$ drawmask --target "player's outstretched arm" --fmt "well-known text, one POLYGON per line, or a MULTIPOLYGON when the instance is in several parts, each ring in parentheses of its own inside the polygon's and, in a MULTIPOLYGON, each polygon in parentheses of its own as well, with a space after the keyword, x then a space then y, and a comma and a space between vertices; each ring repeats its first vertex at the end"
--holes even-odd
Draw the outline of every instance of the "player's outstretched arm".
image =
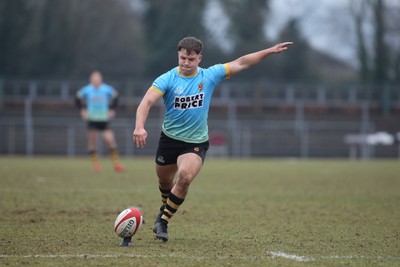
POLYGON ((289 46, 293 44, 293 42, 283 42, 269 48, 252 53, 243 56, 235 60, 228 63, 231 75, 234 75, 259 63, 267 57, 272 54, 275 54, 280 53, 288 49, 288 45, 289 46))
POLYGON ((136 115, 136 121, 135 128, 133 132, 133 137, 135 145, 139 148, 144 148, 146 144, 147 134, 147 132, 144 127, 146 121, 151 107, 161 98, 161 95, 151 90, 148 90, 138 107, 136 115))

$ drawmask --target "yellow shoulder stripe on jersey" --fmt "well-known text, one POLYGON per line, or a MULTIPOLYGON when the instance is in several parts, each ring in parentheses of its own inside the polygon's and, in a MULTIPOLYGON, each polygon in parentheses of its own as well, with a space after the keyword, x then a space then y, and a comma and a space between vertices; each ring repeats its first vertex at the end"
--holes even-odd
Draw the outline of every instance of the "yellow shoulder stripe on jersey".
POLYGON ((161 95, 162 96, 165 94, 160 90, 157 88, 153 86, 152 86, 148 89, 155 92, 161 95))
POLYGON ((231 76, 231 74, 230 69, 228 63, 227 63, 223 65, 225 69, 226 73, 226 77, 228 80, 231 76))

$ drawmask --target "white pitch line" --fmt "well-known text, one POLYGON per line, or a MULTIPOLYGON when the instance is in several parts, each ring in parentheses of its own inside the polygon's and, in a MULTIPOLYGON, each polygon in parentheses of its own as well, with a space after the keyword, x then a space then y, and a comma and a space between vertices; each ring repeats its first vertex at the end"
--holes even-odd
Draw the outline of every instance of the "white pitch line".
POLYGON ((348 259, 352 260, 352 259, 356 260, 358 259, 377 260, 400 260, 400 257, 388 256, 384 257, 382 256, 370 257, 372 256, 354 255, 349 255, 341 256, 337 255, 325 256, 301 256, 287 253, 279 251, 275 252, 271 251, 268 253, 270 254, 272 258, 283 258, 300 262, 314 261, 320 259, 327 259, 325 260, 334 259, 348 259))
POLYGON ((310 257, 294 255, 295 254, 288 254, 284 252, 279 251, 277 252, 269 252, 272 257, 275 258, 283 258, 296 261, 299 262, 303 262, 312 261, 315 259, 311 257, 310 257))

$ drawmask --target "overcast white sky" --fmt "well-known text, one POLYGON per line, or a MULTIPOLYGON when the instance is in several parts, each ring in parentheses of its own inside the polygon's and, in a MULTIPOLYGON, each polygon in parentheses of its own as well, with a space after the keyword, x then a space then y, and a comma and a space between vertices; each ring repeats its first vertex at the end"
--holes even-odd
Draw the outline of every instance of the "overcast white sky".
MULTIPOLYGON (((265 29, 266 35, 270 38, 274 38, 277 34, 291 17, 297 17, 301 19, 301 29, 303 34, 314 48, 321 50, 341 59, 345 60, 354 65, 356 64, 354 48, 355 44, 354 36, 353 23, 347 12, 350 1, 366 1, 364 0, 270 0, 271 8, 271 16, 268 20, 267 26, 265 29)), ((400 0, 385 0, 386 5, 400 7, 400 0)), ((364 29, 368 32, 372 32, 372 29, 364 29)))
MULTIPOLYGON (((276 39, 277 35, 283 28, 290 18, 299 18, 301 23, 301 30, 304 36, 313 47, 348 62, 353 65, 356 65, 355 54, 355 45, 353 23, 348 13, 349 2, 362 1, 366 0, 270 0, 270 9, 265 28, 265 34, 269 40, 276 39)), ((231 49, 234 45, 229 40, 227 33, 227 29, 229 26, 229 21, 227 17, 223 15, 223 10, 219 4, 218 0, 206 0, 206 9, 203 23, 209 31, 213 38, 221 42, 226 41, 223 46, 229 49, 229 45, 232 44, 231 49)), ((387 5, 400 7, 400 0, 384 0, 387 5)), ((143 0, 131 0, 139 6, 143 6, 143 0)))
MULTIPOLYGON (((271 12, 268 13, 270 17, 266 18, 265 34, 269 40, 276 39, 278 34, 290 18, 296 17, 301 19, 301 29, 305 38, 310 42, 313 47, 350 62, 353 55, 353 43, 348 42, 346 45, 340 44, 341 40, 340 36, 346 36, 346 33, 341 33, 335 29, 340 28, 342 32, 344 27, 335 27, 334 23, 344 23, 345 20, 337 21, 337 17, 332 16, 332 10, 340 9, 348 0, 270 0, 271 7, 271 12)), ((233 44, 228 40, 227 29, 229 26, 229 21, 227 17, 223 15, 223 10, 217 0, 208 0, 205 14, 203 22, 210 32, 213 38, 220 42, 224 42, 224 48, 233 48, 233 44)))
POLYGON ((265 30, 266 34, 269 38, 276 38, 277 34, 291 17, 300 18, 301 28, 303 35, 309 42, 315 48, 350 62, 354 60, 354 40, 346 39, 352 26, 348 16, 343 12, 349 0, 271 0, 271 16, 268 20, 265 30))

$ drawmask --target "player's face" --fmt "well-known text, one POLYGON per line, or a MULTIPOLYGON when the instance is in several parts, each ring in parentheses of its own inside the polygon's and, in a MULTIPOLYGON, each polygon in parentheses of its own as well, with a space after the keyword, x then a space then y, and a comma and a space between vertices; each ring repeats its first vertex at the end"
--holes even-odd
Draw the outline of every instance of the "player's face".
POLYGON ((189 54, 185 49, 181 49, 178 53, 179 65, 181 73, 186 76, 189 76, 193 74, 197 71, 198 66, 201 61, 202 57, 202 55, 197 53, 193 51, 189 54))
POLYGON ((98 86, 99 88, 102 83, 102 75, 99 73, 96 72, 92 74, 90 78, 90 81, 93 86, 97 88, 98 86))

